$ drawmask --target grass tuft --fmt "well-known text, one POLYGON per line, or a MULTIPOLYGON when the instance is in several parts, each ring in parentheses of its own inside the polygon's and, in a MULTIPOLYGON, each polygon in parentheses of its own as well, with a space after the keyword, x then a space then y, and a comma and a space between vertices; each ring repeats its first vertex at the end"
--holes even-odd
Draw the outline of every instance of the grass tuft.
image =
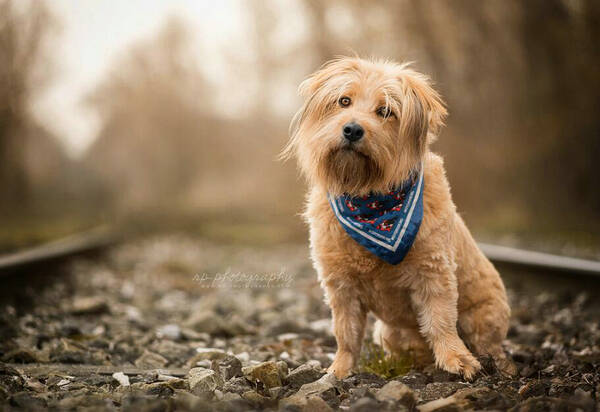
POLYGON ((372 373, 386 379, 391 379, 395 377, 403 375, 410 371, 414 363, 413 358, 409 353, 389 355, 385 353, 384 349, 380 346, 370 342, 364 345, 359 364, 359 372, 365 372, 372 373))

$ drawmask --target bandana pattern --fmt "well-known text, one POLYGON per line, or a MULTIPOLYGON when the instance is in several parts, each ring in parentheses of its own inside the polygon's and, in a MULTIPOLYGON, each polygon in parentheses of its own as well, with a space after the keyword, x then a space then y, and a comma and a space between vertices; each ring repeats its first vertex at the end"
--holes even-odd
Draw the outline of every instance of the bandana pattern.
POLYGON ((334 213, 344 229, 354 240, 385 261, 394 265, 402 261, 410 249, 418 232, 423 216, 423 173, 422 168, 419 174, 403 183, 400 187, 386 194, 372 194, 361 197, 353 197, 345 195, 337 197, 329 196, 329 200, 334 213))

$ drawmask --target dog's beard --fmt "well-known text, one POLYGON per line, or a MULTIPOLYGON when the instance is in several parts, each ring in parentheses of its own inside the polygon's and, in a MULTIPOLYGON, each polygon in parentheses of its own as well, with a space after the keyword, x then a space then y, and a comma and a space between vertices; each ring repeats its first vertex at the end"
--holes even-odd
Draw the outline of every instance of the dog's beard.
POLYGON ((363 152, 351 147, 346 146, 332 149, 327 155, 323 163, 324 174, 325 179, 328 184, 328 190, 335 195, 348 194, 358 196, 368 194, 372 189, 376 188, 380 185, 383 178, 383 172, 381 168, 373 158, 363 152))

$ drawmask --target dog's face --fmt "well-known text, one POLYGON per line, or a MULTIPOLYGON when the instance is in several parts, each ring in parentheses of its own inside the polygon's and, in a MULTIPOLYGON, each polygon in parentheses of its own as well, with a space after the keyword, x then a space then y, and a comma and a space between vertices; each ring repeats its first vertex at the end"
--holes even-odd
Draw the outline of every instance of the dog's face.
POLYGON ((429 85, 426 77, 401 65, 385 62, 376 62, 355 58, 342 58, 330 62, 303 82, 300 86, 300 92, 306 102, 295 116, 291 126, 291 140, 284 152, 284 156, 296 154, 301 169, 311 183, 323 185, 332 195, 349 194, 359 196, 374 192, 385 192, 401 183, 419 166, 427 146, 441 127, 446 111, 440 97, 429 85))

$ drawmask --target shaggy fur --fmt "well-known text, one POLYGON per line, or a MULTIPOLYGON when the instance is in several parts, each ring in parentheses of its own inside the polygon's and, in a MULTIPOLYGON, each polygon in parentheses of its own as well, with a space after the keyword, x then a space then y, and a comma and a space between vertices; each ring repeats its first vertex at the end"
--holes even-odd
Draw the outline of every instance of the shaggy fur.
POLYGON ((290 142, 283 156, 296 155, 301 170, 309 181, 310 189, 305 216, 310 228, 311 255, 332 312, 338 349, 330 370, 340 378, 350 374, 360 353, 368 310, 378 318, 373 339, 390 352, 412 351, 420 360, 433 357, 438 367, 469 379, 480 370, 480 364, 459 336, 459 332, 476 355, 491 354, 500 369, 512 374, 514 367, 507 359, 500 345, 507 332, 510 312, 503 284, 497 271, 476 245, 453 203, 441 158, 429 151, 429 144, 435 139, 446 115, 445 105, 424 76, 400 64, 343 57, 329 62, 300 85, 300 92, 306 101, 292 122, 290 142), (390 265, 364 249, 347 234, 337 220, 328 202, 327 192, 337 195, 344 193, 358 196, 374 192, 385 192, 402 182, 418 167, 424 167, 424 217, 413 247, 399 265, 390 265), (342 137, 342 126, 351 120, 358 123, 366 130, 363 139, 351 144, 342 137), (351 104, 340 104, 340 97, 349 97, 351 104))

